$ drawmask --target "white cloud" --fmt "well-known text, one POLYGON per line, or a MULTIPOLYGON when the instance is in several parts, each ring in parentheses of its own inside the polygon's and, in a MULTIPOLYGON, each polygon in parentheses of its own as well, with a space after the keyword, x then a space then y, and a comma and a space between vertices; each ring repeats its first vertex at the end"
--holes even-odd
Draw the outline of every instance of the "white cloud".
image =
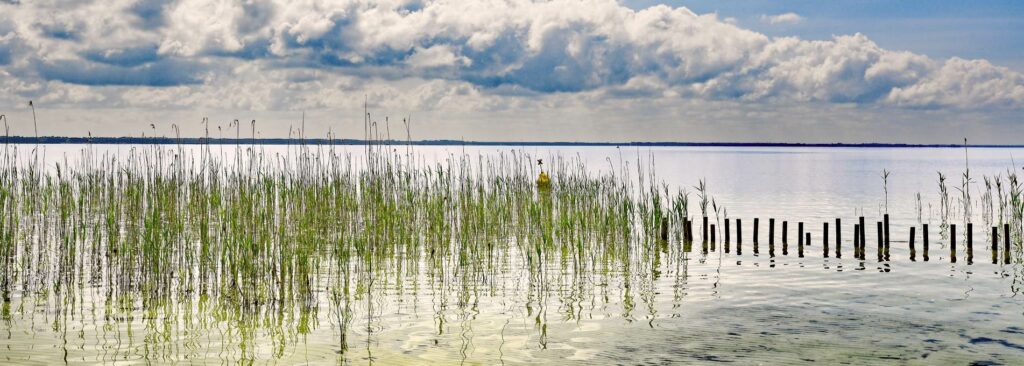
POLYGON ((804 18, 797 14, 792 12, 785 13, 774 15, 768 15, 766 14, 761 16, 761 20, 764 22, 775 25, 776 24, 794 24, 802 22, 804 18))
MULTIPOLYGON (((1024 75, 982 60, 937 60, 913 53, 883 49, 861 33, 814 41, 791 37, 773 38, 738 26, 733 19, 660 5, 634 12, 612 0, 499 1, 325 0, 252 0, 240 1, 184 0, 172 3, 121 1, 0 4, 0 83, 10 92, 0 97, 0 107, 21 105, 25 99, 44 98, 52 104, 83 107, 198 108, 271 111, 358 105, 364 94, 375 94, 392 107, 431 110, 489 111, 544 106, 580 108, 639 103, 639 98, 650 98, 668 105, 690 100, 758 105, 805 103, 812 105, 862 105, 877 108, 931 109, 1024 108, 1024 75), (86 77, 60 73, 58 69, 98 71, 86 77), (160 77, 145 77, 150 72, 161 72, 160 77)), ((774 24, 799 22, 800 15, 788 13, 761 18, 774 24)))
POLYGON ((887 95, 886 101, 896 105, 904 106, 936 108, 946 106, 954 106, 962 108, 983 108, 998 107, 1021 108, 1024 100, 1024 75, 994 65, 984 60, 966 60, 958 58, 953 58, 946 61, 936 70, 926 75, 915 83, 895 88, 887 95))
POLYGON ((469 66, 472 61, 464 56, 459 56, 451 45, 437 45, 427 48, 416 47, 413 53, 406 60, 406 64, 415 68, 429 68, 448 67, 469 66))

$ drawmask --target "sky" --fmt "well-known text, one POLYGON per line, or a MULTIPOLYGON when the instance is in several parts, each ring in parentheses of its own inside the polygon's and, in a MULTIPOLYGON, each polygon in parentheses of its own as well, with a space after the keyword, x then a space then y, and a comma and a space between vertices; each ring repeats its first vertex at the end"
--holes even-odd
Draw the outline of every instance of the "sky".
POLYGON ((362 138, 364 105, 384 137, 502 141, 664 141, 957 143, 966 137, 977 143, 1023 143, 1024 133, 1024 1, 765 1, 743 0, 715 1, 584 0, 520 1, 179 0, 43 1, 0 0, 0 108, 11 135, 34 135, 29 99, 35 104, 39 135, 70 136, 193 136, 250 136, 253 119, 258 137, 295 137, 303 127, 306 137, 362 138))

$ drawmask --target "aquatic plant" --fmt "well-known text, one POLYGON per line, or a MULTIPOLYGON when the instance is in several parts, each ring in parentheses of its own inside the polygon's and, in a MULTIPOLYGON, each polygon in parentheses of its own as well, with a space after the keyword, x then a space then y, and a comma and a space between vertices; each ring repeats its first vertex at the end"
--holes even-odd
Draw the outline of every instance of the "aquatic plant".
POLYGON ((881 177, 883 182, 884 202, 884 213, 888 214, 888 179, 891 173, 890 171, 882 169, 881 177))
POLYGON ((961 193, 961 202, 963 209, 963 216, 965 221, 970 221, 972 216, 972 212, 971 208, 972 206, 970 192, 970 184, 973 182, 970 176, 967 139, 965 137, 964 141, 965 163, 965 169, 962 175, 962 181, 959 190, 961 193))
POLYGON ((994 214, 992 187, 992 180, 987 176, 983 174, 982 178, 985 190, 984 191, 981 198, 982 212, 981 211, 984 227, 993 226, 994 214))
POLYGON ((33 120, 34 135, 37 139, 39 137, 38 132, 38 126, 37 122, 36 113, 33 101, 29 100, 28 104, 32 112, 33 120))
POLYGON ((1021 234, 1023 230, 1022 223, 1024 223, 1024 200, 1022 200, 1022 188, 1015 171, 1012 167, 1008 172, 1007 178, 1009 186, 1008 191, 1008 209, 1010 212, 1010 217, 1011 227, 1015 236, 1015 242, 1021 242, 1021 234))
MULTIPOLYGON (((225 330, 231 334, 228 347, 239 351, 235 360, 257 360, 257 343, 266 342, 276 355, 317 326, 314 321, 322 310, 333 315, 345 350, 346 334, 352 333, 354 307, 373 308, 372 293, 381 286, 394 286, 394 273, 423 273, 433 289, 465 288, 456 302, 462 309, 473 305, 472 284, 520 261, 537 296, 547 296, 545 274, 549 265, 562 265, 567 273, 602 273, 629 267, 628 273, 649 273, 664 260, 679 260, 682 248, 667 242, 653 247, 667 223, 678 233, 687 219, 688 193, 681 189, 674 194, 640 163, 635 181, 613 172, 593 173, 578 159, 553 156, 551 168, 544 170, 550 189, 538 189, 533 156, 515 150, 491 156, 452 155, 436 164, 370 143, 367 156, 338 151, 335 146, 293 145, 283 153, 268 154, 257 146, 238 146, 232 155, 204 144, 187 150, 183 145, 134 147, 122 155, 96 152, 87 146, 75 162, 62 161, 44 169, 37 159, 24 159, 16 146, 5 146, 0 164, 0 291, 4 299, 19 298, 58 306, 54 330, 67 332, 66 320, 89 310, 79 302, 81 288, 94 288, 104 321, 99 327, 121 328, 120 320, 146 313, 143 325, 156 360, 172 347, 160 341, 175 332, 167 326, 225 330), (168 319, 190 319, 188 325, 168 319)), ((443 310, 436 316, 441 328, 448 318, 443 310)), ((543 313, 533 312, 543 328, 543 313)), ((229 124, 240 134, 239 121, 229 124)))
POLYGON ((940 224, 942 231, 945 231, 950 215, 950 201, 949 192, 946 183, 947 177, 941 172, 937 172, 938 176, 939 196, 941 224, 940 224))
POLYGON ((998 205, 999 209, 998 217, 999 219, 998 223, 1000 226, 1007 221, 1008 199, 1004 190, 1005 189, 1001 175, 1002 174, 997 174, 994 179, 994 183, 996 188, 997 198, 998 205))
MULTIPOLYGON (((689 192, 684 189, 678 189, 672 201, 670 209, 672 226, 675 230, 676 239, 682 234, 683 228, 689 219, 688 214, 688 206, 689 192)), ((669 197, 667 183, 664 187, 666 193, 666 197, 669 197)))
POLYGON ((697 190, 697 194, 699 199, 699 205, 701 212, 702 217, 708 217, 707 211, 707 207, 709 202, 708 197, 706 183, 706 179, 700 179, 698 185, 693 187, 697 190))
POLYGON ((924 213, 925 207, 921 202, 921 192, 919 192, 913 195, 914 201, 914 208, 918 209, 918 222, 923 222, 922 218, 924 213))

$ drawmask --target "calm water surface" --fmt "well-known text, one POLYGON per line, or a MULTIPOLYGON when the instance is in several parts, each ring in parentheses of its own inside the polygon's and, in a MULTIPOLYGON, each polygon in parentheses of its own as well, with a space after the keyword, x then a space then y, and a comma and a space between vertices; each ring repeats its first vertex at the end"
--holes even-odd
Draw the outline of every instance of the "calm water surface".
MULTIPOLYGON (((374 269, 361 293, 344 302, 332 300, 330 288, 338 283, 325 276, 316 280, 316 297, 303 309, 284 308, 275 323, 249 329, 234 327, 203 302, 186 305, 167 304, 167 311, 138 311, 130 316, 111 317, 104 288, 82 281, 68 310, 38 297, 17 295, 5 302, 0 330, 0 361, 10 364, 95 363, 119 361, 129 363, 276 361, 283 363, 482 364, 564 363, 581 364, 694 362, 876 364, 1024 364, 1024 295, 1020 295, 1024 275, 1019 240, 1014 239, 1012 264, 989 262, 987 220, 998 222, 998 207, 986 218, 984 177, 999 174, 1005 187, 1007 173, 1024 165, 1024 149, 971 149, 966 163, 963 149, 898 148, 656 148, 416 147, 426 159, 443 159, 451 154, 488 155, 517 148, 551 163, 556 155, 582 158, 593 171, 637 167, 638 156, 646 165, 653 158, 657 178, 674 187, 692 188, 703 178, 717 205, 725 207, 717 218, 743 219, 743 244, 733 241, 727 254, 720 231, 716 250, 684 252, 676 241, 617 267, 595 265, 581 269, 561 258, 544 263, 541 272, 529 272, 522 253, 510 252, 494 260, 488 271, 465 274, 452 262, 438 268, 422 264, 423 258, 403 258, 374 269), (943 232, 937 171, 946 174, 951 197, 958 200, 965 164, 970 167, 975 246, 973 263, 967 263, 961 236, 957 263, 951 263, 948 235, 943 232), (875 223, 885 211, 892 216, 892 245, 890 261, 875 260, 875 223), (774 256, 768 254, 767 218, 789 221, 789 254, 784 256, 777 241, 774 256), (909 227, 930 224, 930 260, 922 261, 920 246, 913 262, 908 249, 909 227), (826 259, 821 252, 822 223, 829 222, 833 241, 835 218, 842 218, 842 258, 835 258, 834 242, 826 259), (867 217, 867 260, 853 258, 853 224, 858 215, 867 217), (796 222, 804 222, 813 237, 803 259, 795 255, 796 222), (760 218, 758 253, 754 254, 753 218, 760 218), (892 172, 883 186, 882 170, 892 172)), ((46 145, 47 161, 75 159, 82 146, 46 145)), ((949 219, 962 234, 964 218, 957 211, 949 219)), ((123 153, 128 146, 93 147, 123 153)), ((690 216, 701 216, 691 198, 690 216)), ((264 147, 268 151, 284 151, 286 147, 264 147)))

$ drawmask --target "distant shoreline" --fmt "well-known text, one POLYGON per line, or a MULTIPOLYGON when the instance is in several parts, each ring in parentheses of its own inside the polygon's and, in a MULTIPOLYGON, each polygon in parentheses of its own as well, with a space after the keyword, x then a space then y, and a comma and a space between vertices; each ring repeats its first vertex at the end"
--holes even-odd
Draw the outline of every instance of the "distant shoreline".
MULTIPOLYGON (((892 143, 787 143, 765 142, 644 142, 640 141, 626 142, 580 142, 558 141, 553 142, 533 141, 472 141, 450 140, 415 140, 411 141, 395 140, 371 141, 375 145, 404 145, 408 144, 420 146, 616 146, 639 147, 844 147, 867 148, 963 148, 964 144, 914 144, 892 143)), ((172 145, 178 144, 189 145, 211 144, 216 145, 251 144, 264 145, 365 145, 368 141, 356 139, 335 139, 239 138, 207 138, 137 137, 67 137, 47 136, 41 137, 9 136, 0 138, 0 144, 129 144, 147 145, 151 144, 172 145)), ((967 144, 972 148, 1024 148, 1024 145, 978 144, 967 144)))

